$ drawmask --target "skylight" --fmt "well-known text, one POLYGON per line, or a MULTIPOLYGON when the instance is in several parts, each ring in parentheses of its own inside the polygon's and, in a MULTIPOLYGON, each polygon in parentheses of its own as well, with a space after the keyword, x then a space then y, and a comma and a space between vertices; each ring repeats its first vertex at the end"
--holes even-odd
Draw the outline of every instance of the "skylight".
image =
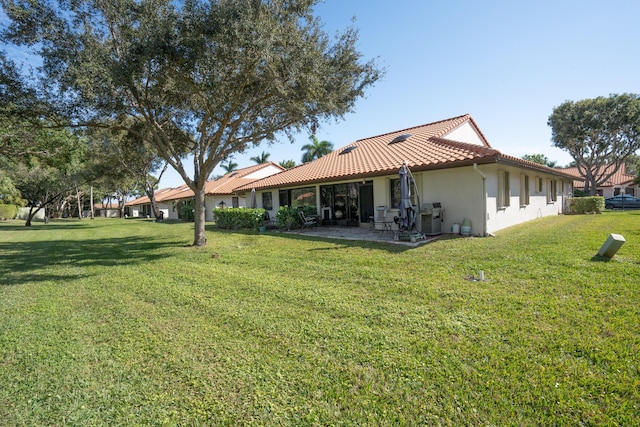
POLYGON ((358 146, 349 146, 344 149, 339 153, 340 155, 347 154, 358 148, 358 146))
POLYGON ((413 135, 409 134, 403 134, 396 137, 391 141, 390 140, 389 144, 393 144, 405 141, 406 140, 413 135))

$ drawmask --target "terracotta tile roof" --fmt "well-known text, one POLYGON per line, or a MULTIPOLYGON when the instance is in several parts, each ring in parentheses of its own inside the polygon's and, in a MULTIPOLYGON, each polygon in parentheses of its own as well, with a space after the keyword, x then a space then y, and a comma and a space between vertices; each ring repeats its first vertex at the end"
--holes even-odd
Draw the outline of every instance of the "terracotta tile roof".
MULTIPOLYGON (((253 174, 267 167, 274 167, 282 171, 285 170, 282 166, 273 162, 265 163, 251 166, 227 173, 221 177, 207 182, 205 191, 207 195, 230 195, 234 194, 237 187, 248 185, 257 179, 249 177, 253 174)), ((194 197, 194 192, 185 184, 179 187, 158 189, 154 192, 156 202, 162 202, 190 198, 194 197)), ((149 196, 144 196, 126 203, 127 206, 150 203, 149 196)))
POLYGON ((236 188, 247 185, 257 180, 249 176, 254 173, 268 166, 272 166, 282 171, 286 170, 281 166, 273 162, 267 162, 269 163, 259 164, 228 173, 221 177, 215 180, 208 181, 206 187, 206 194, 211 195, 225 195, 234 194, 236 188))
POLYGON ((110 210, 119 209, 119 206, 117 202, 113 202, 105 205, 104 205, 101 203, 95 203, 94 205, 94 209, 108 209, 110 210))
POLYGON ((487 163, 503 161, 534 169, 543 169, 548 172, 569 177, 560 171, 510 156, 502 155, 499 151, 492 148, 469 114, 449 119, 359 140, 318 159, 255 182, 250 186, 245 186, 235 189, 245 191, 253 187, 257 189, 280 187, 295 184, 315 183, 342 179, 371 177, 396 173, 405 160, 412 171, 449 168, 477 163, 487 163), (469 123, 477 133, 480 143, 468 143, 447 139, 448 135, 465 123, 469 123), (397 138, 402 141, 393 142, 397 138))
POLYGON ((171 200, 178 200, 182 199, 191 198, 194 196, 194 192, 185 184, 181 186, 172 188, 157 190, 154 194, 156 202, 161 202, 171 200))
MULTIPOLYGON (((636 177, 626 173, 626 165, 622 164, 607 181, 605 181, 600 187, 612 187, 618 185, 630 185, 636 177)), ((580 174, 577 167, 570 168, 564 168, 563 171, 575 177, 574 184, 574 188, 584 188, 584 180, 580 174)), ((615 165, 611 164, 606 166, 599 175, 605 176, 614 171, 615 165)))

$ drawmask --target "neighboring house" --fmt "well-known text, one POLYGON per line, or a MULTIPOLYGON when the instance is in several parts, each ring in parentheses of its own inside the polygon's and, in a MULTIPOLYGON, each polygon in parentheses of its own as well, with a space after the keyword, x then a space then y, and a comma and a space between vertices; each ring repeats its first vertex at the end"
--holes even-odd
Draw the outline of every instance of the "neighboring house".
MULTIPOLYGON (((626 167, 625 163, 615 170, 615 165, 611 164, 602 168, 601 172, 596 174, 596 176, 606 176, 612 173, 614 174, 596 189, 596 194, 607 198, 615 196, 623 192, 633 196, 639 196, 638 185, 634 183, 636 177, 626 173, 626 167)), ((585 186, 584 178, 580 174, 577 167, 563 169, 563 171, 575 177, 573 184, 575 189, 584 190, 585 186)))
POLYGON ((119 206, 117 202, 114 203, 110 203, 104 204, 100 203, 94 204, 94 217, 100 217, 119 218, 119 206))
MULTIPOLYGON (((249 201, 247 196, 251 191, 235 191, 239 187, 248 185, 255 181, 283 171, 283 167, 273 162, 268 162, 229 172, 221 177, 207 182, 205 192, 205 201, 206 221, 213 221, 213 209, 220 208, 247 207, 249 201)), ((182 219, 185 207, 193 206, 194 192, 186 184, 175 188, 166 188, 158 190, 154 194, 158 207, 164 214, 164 219, 182 219)), ((151 217, 151 207, 149 198, 145 196, 126 203, 133 217, 151 217)))
MULTIPOLYGON (((148 196, 143 196, 136 199, 129 201, 125 203, 125 215, 131 217, 150 217, 152 214, 151 204, 148 196)), ((158 198, 167 193, 176 190, 175 188, 164 188, 155 191, 154 194, 156 198, 156 202, 158 202, 158 198)), ((168 211, 164 213, 166 218, 168 218, 168 211)), ((159 209, 164 210, 160 206, 159 205, 159 209)))
POLYGON ((414 204, 422 213, 418 219, 418 227, 424 230, 434 218, 428 215, 428 204, 440 203, 445 212, 440 218, 442 232, 449 232, 453 225, 467 219, 471 220, 471 234, 482 236, 513 225, 545 216, 562 214, 565 210, 567 197, 571 194, 573 177, 562 171, 504 154, 492 148, 470 115, 462 116, 359 140, 316 160, 238 188, 237 192, 256 188, 258 205, 270 211, 272 216, 279 207, 284 205, 314 207, 321 218, 338 224, 368 226, 379 207, 386 212, 386 221, 392 221, 397 214, 400 193, 398 171, 402 164, 406 162, 416 181, 417 193, 413 195, 414 204))

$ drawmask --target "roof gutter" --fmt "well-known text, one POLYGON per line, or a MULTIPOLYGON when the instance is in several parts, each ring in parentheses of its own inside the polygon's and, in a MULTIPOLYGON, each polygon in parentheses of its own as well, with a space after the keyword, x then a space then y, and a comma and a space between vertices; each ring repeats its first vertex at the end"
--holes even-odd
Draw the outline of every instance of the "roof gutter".
POLYGON ((487 233, 487 202, 486 185, 486 181, 487 177, 485 173, 480 170, 477 163, 473 163, 473 167, 474 171, 478 173, 482 178, 482 224, 481 235, 486 237, 487 233))

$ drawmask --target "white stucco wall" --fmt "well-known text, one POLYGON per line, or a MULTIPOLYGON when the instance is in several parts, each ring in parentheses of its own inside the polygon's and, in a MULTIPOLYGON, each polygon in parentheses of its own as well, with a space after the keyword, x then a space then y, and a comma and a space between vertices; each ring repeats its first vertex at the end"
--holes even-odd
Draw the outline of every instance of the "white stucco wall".
POLYGON ((244 176, 244 179, 250 179, 255 180, 264 178, 280 172, 283 170, 273 165, 268 165, 248 175, 244 176))
POLYGON ((171 205, 164 204, 162 203, 158 203, 157 206, 159 211, 163 213, 163 219, 166 220, 173 219, 177 219, 177 212, 173 212, 173 209, 171 205))
MULTIPOLYGON (((233 196, 226 195, 222 196, 207 195, 205 198, 205 219, 208 223, 214 221, 213 210, 220 207, 220 202, 224 200, 225 208, 233 208, 233 196)), ((243 208, 247 208, 247 201, 246 197, 238 196, 238 207, 243 208)), ((261 207, 261 195, 257 193, 258 207, 261 207)))
POLYGON ((444 138, 467 143, 484 146, 484 142, 476 130, 469 121, 462 124, 462 125, 445 135, 444 138))
MULTIPOLYGON (((571 191, 571 182, 549 174, 543 174, 536 171, 492 164, 478 166, 476 171, 473 166, 413 173, 419 193, 420 204, 439 202, 444 210, 441 225, 442 233, 449 233, 454 223, 461 225, 465 219, 471 220, 471 235, 482 236, 521 223, 545 216, 562 214, 566 208, 566 199, 571 191), (509 171, 510 185, 510 207, 498 208, 498 172, 504 170, 509 171), (521 175, 529 175, 530 199, 528 205, 520 207, 521 175), (557 201, 548 201, 547 195, 549 178, 557 181, 557 201), (539 176, 543 181, 542 191, 536 191, 536 180, 539 176), (483 184, 483 174, 486 178, 483 184)), ((373 178, 373 189, 374 207, 387 206, 387 220, 392 221, 393 217, 399 215, 397 207, 391 205, 390 181, 399 177, 395 175, 373 178)), ((273 208, 269 213, 273 217, 279 208, 278 189, 266 190, 272 192, 273 208)), ((258 207, 262 207, 262 191, 257 191, 258 207)), ((318 207, 320 192, 316 191, 318 207)))
MULTIPOLYGON (((18 210, 17 214, 16 219, 25 220, 27 219, 29 214, 30 208, 28 207, 19 207, 18 210)), ((41 209, 34 215, 33 219, 40 220, 44 220, 45 210, 46 209, 41 209)))
POLYGON ((571 186, 569 181, 553 175, 527 170, 499 165, 490 165, 483 168, 487 177, 488 196, 487 201, 487 232, 492 233, 511 226, 547 216, 562 214, 565 209, 567 196, 569 195, 571 186), (500 171, 508 171, 510 186, 510 204, 506 207, 498 207, 498 182, 500 171), (521 192, 521 175, 529 175, 530 204, 521 206, 520 200, 521 192), (547 200, 550 189, 549 179, 557 182, 556 201, 547 200), (538 178, 542 178, 542 188, 540 192, 537 183, 538 178))
POLYGON ((449 233, 454 222, 462 225, 463 219, 469 219, 471 223, 471 235, 484 235, 483 222, 484 211, 482 177, 471 167, 431 171, 413 175, 421 188, 420 204, 439 202, 444 210, 443 221, 441 225, 442 233, 449 233))

